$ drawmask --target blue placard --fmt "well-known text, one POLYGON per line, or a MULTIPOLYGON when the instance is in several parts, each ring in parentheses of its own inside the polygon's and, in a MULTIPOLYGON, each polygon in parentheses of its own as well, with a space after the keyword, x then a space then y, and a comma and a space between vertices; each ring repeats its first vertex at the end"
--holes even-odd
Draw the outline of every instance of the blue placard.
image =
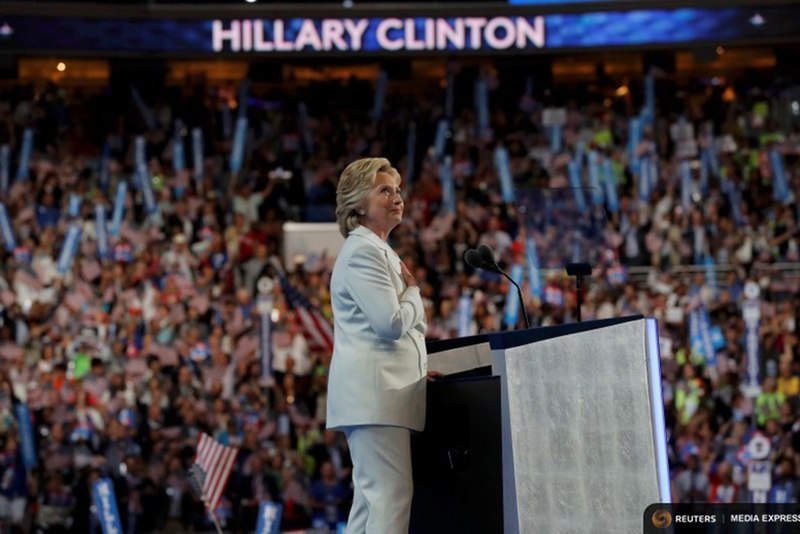
POLYGON ((146 214, 151 215, 158 211, 158 206, 155 199, 150 173, 146 165, 142 165, 138 169, 137 175, 142 193, 143 202, 146 214))
POLYGON ((99 259, 103 260, 108 258, 110 254, 110 248, 107 224, 107 219, 106 206, 100 202, 95 205, 95 220, 97 244, 97 251, 99 259))
POLYGON ((606 198, 608 202, 608 206, 610 211, 615 214, 619 212, 619 204, 618 189, 613 169, 612 163, 610 157, 605 157, 603 163, 603 170, 604 182, 606 194, 606 198))
POLYGON ((697 308, 689 313, 688 322, 688 329, 689 345, 692 351, 701 354, 705 348, 702 345, 702 340, 700 334, 699 314, 697 308))
POLYGON ((703 263, 705 272, 706 281, 710 288, 712 292, 712 296, 716 298, 718 292, 718 288, 717 275, 715 267, 715 263, 713 259, 709 254, 705 254, 703 259, 703 263))
POLYGON ((644 90, 645 111, 646 123, 652 128, 655 124, 655 79, 652 72, 648 72, 644 78, 644 90))
POLYGON ((557 154, 561 152, 562 148, 562 127, 560 124, 556 124, 549 127, 550 139, 550 149, 553 154, 557 154))
POLYGON ((639 158, 639 184, 638 189, 639 195, 639 199, 645 202, 648 202, 651 195, 651 182, 650 173, 651 169, 650 162, 650 155, 639 158))
POLYGON ((192 149, 194 177, 198 182, 202 180, 204 171, 203 136, 202 128, 196 127, 192 129, 192 149))
POLYGON ((444 155, 447 133, 449 125, 448 120, 442 117, 437 124, 437 130, 434 142, 433 158, 436 162, 444 155))
POLYGON ((26 469, 35 469, 38 465, 34 437, 29 408, 26 403, 17 403, 16 410, 17 422, 21 440, 21 451, 24 465, 26 469))
POLYGON ((57 272, 63 276, 70 270, 75 255, 78 249, 81 232, 81 226, 77 223, 71 224, 67 230, 57 264, 57 272))
POLYGON ((722 350, 726 345, 726 341, 722 329, 719 325, 714 325, 716 326, 711 327, 709 332, 710 334, 711 342, 715 351, 722 350))
POLYGON ((112 217, 112 224, 110 233, 113 237, 118 238, 120 234, 121 224, 124 212, 125 197, 127 192, 127 181, 120 181, 117 186, 114 207, 112 217))
POLYGON ((22 143, 19 160, 19 165, 17 169, 17 174, 16 176, 17 180, 23 180, 27 179, 28 175, 31 154, 33 147, 33 130, 30 128, 25 128, 23 135, 22 143))
POLYGON ((589 183, 591 187, 590 191, 591 199, 593 205, 604 205, 604 193, 600 181, 600 168, 599 164, 600 156, 597 152, 592 150, 588 154, 588 167, 589 183))
POLYGON ((699 311, 700 326, 700 336, 705 360, 707 365, 716 365, 717 360, 716 351, 714 347, 710 331, 711 327, 710 318, 706 306, 702 306, 699 311))
MULTIPOLYGON (((734 221, 739 228, 745 226, 745 222, 741 206, 741 192, 733 185, 729 187, 727 194, 731 209, 734 221)), ((797 206, 800 206, 799 202, 797 206)), ((799 212, 797 216, 800 216, 799 212)))
POLYGON ((93 488, 93 498, 97 511, 97 516, 104 534, 122 534, 122 528, 112 481, 108 478, 101 478, 94 483, 93 488))
POLYGON ((9 188, 10 162, 10 147, 7 143, 0 145, 0 194, 4 195, 8 192, 9 188))
POLYGON ((787 177, 784 164, 783 157, 776 148, 770 150, 769 156, 772 169, 773 181, 773 196, 776 201, 783 202, 789 200, 790 196, 787 177))
POLYGON ((527 237, 525 241, 529 280, 530 293, 532 297, 541 299, 542 295, 542 288, 540 264, 538 250, 536 243, 531 237, 527 237))
POLYGON ((639 169, 639 159, 636 153, 637 149, 642 137, 642 124, 640 119, 636 117, 629 119, 628 140, 628 146, 629 164, 631 172, 638 175, 639 169))
POLYGON ((459 298, 458 309, 458 337, 465 337, 471 335, 472 331, 471 327, 473 318, 473 298, 468 294, 464 294, 459 298))
POLYGON ((704 195, 708 192, 710 169, 710 157, 708 149, 704 147, 700 151, 700 182, 699 186, 701 191, 704 195))
POLYGON ((679 165, 681 182, 681 205, 684 211, 684 212, 688 211, 691 205, 693 190, 692 192, 693 185, 690 162, 687 160, 682 160, 679 165))
POLYGON ((514 197, 513 179, 511 171, 509 157, 507 149, 500 144, 495 148, 494 157, 494 163, 495 169, 498 174, 502 193, 503 201, 507 203, 514 203, 514 197))
POLYGON ((0 234, 2 235, 5 247, 7 251, 12 252, 16 247, 16 243, 5 205, 0 202, 0 234))
POLYGON ((179 120, 175 120, 175 130, 173 138, 172 150, 173 154, 173 169, 177 172, 185 169, 185 158, 183 138, 182 132, 184 129, 184 124, 179 120))
POLYGON ((231 150, 230 168, 232 172, 237 173, 241 170, 243 164, 246 139, 248 125, 248 121, 247 117, 239 117, 237 119, 235 132, 231 150))
POLYGON ((373 107, 372 114, 373 120, 376 122, 382 118, 388 81, 388 75, 386 71, 381 70, 378 77, 376 84, 373 107))
POLYGON ((453 214, 456 212, 455 193, 455 188, 452 170, 452 156, 446 156, 439 167, 440 179, 442 187, 442 208, 443 210, 453 214))
POLYGON ((278 534, 280 526, 282 513, 283 505, 267 501, 263 501, 260 503, 258 520, 255 532, 257 534, 278 534))
POLYGON ((760 372, 760 356, 759 335, 760 313, 760 301, 756 299, 745 299, 742 303, 742 313, 745 325, 745 344, 746 366, 745 386, 754 390, 760 387, 761 383, 760 372))
MULTIPOLYGON (((506 295, 506 303, 504 320, 507 327, 514 327, 517 323, 519 319, 521 303, 515 286, 509 282, 506 295)), ((523 283, 524 272, 522 264, 514 264, 509 275, 517 284, 523 283)))
POLYGON ((582 213, 586 213, 587 209, 586 200, 584 196, 584 190, 580 175, 581 166, 573 160, 568 165, 568 174, 571 188, 572 188, 574 197, 578 210, 582 213))
MULTIPOLYGON (((147 106, 137 88, 133 87, 131 89, 131 95, 143 119, 148 130, 152 131, 156 129, 156 123, 154 115, 151 109, 147 106)), ((115 34, 119 34, 115 32, 115 34)))
POLYGON ((80 210, 82 202, 82 196, 75 194, 70 194, 68 202, 68 215, 71 217, 78 217, 80 214, 80 210))

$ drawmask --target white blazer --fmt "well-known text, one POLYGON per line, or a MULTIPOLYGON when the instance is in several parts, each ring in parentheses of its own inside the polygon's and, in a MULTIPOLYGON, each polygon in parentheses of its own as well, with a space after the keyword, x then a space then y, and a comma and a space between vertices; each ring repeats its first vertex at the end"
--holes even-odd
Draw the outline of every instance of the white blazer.
POLYGON ((427 354, 425 344, 426 318, 418 287, 406 287, 401 275, 400 258, 390 246, 369 229, 360 226, 350 232, 336 261, 331 278, 331 297, 334 320, 334 348, 328 383, 327 428, 334 429, 359 425, 392 425, 422 432, 425 424, 427 369, 427 354))

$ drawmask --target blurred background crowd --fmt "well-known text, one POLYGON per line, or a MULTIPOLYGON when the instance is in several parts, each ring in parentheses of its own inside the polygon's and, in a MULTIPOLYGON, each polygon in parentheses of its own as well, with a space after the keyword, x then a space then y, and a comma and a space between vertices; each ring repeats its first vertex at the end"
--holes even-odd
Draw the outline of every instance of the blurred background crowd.
MULTIPOLYGON (((435 149, 438 123, 447 114, 442 86, 411 94, 389 91, 379 119, 373 114, 373 85, 357 81, 312 84, 295 94, 188 84, 146 97, 152 125, 134 98, 112 98, 108 92, 14 85, 0 91, 0 143, 10 145, 11 177, 2 197, 15 243, 0 250, 0 521, 21 531, 87 532, 98 527, 91 510, 90 484, 99 476, 112 477, 125 532, 177 532, 212 528, 186 478, 200 431, 241 450, 218 514, 228 530, 249 532, 262 499, 283 503, 283 529, 335 526, 349 511, 351 464, 343 435, 325 431, 326 379, 331 353, 298 316, 299 300, 285 293, 291 287, 328 318, 330 258, 323 253, 284 258, 284 221, 332 222, 337 176, 349 161, 362 156, 386 156, 404 175, 405 219, 392 235, 392 244, 422 284, 431 341, 522 326, 505 322, 506 281, 464 265, 462 252, 483 243, 493 248, 506 268, 526 261, 516 204, 504 201, 494 148, 505 146, 515 189, 570 186, 570 164, 581 151, 607 162, 617 200, 602 199, 615 256, 585 284, 583 320, 639 314, 658 318, 670 463, 675 501, 748 501, 745 467, 753 434, 758 431, 772 443, 773 500, 797 501, 800 441, 798 363, 800 132, 775 81, 738 81, 724 87, 707 80, 659 92, 655 115, 630 147, 631 118, 639 116, 643 81, 635 79, 612 94, 526 92, 524 85, 504 85, 496 71, 484 70, 489 92, 489 129, 480 130, 470 83, 456 75, 454 112, 440 152, 435 149), (743 295, 746 281, 760 286, 760 391, 748 396, 743 295), (258 281, 264 277, 286 277, 274 289, 270 369, 263 368, 259 345, 258 281), (120 181, 128 184, 119 236, 112 236, 107 259, 99 256, 95 205, 112 210, 120 181), (38 466, 24 466, 16 404, 29 406, 38 466), (231 172, 232 124, 241 109, 249 120, 241 172, 231 172), (157 210, 146 209, 145 188, 136 182, 137 137, 141 137, 157 210), (82 227, 74 261, 64 275, 56 267, 71 224, 82 227), (706 311, 714 347, 693 344, 690 320, 696 310, 706 311), (27 128, 34 133, 28 173, 17 180, 13 170, 27 128), (191 129, 201 127, 204 150, 202 178, 191 165, 191 129), (449 210, 443 194, 441 156, 450 155, 455 196, 449 210), (555 105, 566 110, 556 146, 542 114, 555 105), (632 154, 658 162, 646 185, 635 171, 632 154), (473 297, 470 317, 460 316, 459 301, 465 293, 473 297), (776 191, 775 165, 781 165, 789 191, 776 191), (174 143, 182 143, 188 164, 176 166, 174 143)), ((536 327, 576 321, 575 281, 545 262, 544 249, 539 292, 524 283, 525 305, 536 327)))

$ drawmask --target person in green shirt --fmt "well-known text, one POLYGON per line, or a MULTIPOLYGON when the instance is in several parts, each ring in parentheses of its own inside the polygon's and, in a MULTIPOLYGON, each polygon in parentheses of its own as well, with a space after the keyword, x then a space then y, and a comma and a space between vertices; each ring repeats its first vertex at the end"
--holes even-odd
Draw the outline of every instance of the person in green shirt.
POLYGON ((763 380, 762 387, 762 391, 756 399, 755 404, 755 408, 758 425, 762 427, 769 421, 776 421, 780 419, 781 413, 781 406, 785 401, 785 396, 780 392, 776 390, 776 382, 774 377, 768 377, 763 380))

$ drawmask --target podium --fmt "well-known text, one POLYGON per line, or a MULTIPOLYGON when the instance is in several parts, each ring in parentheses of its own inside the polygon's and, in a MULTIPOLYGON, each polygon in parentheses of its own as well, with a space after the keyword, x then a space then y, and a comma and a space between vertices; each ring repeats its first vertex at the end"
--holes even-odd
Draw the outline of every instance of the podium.
POLYGON ((426 431, 412 436, 414 491, 411 526, 412 533, 454 532, 467 533, 629 532, 641 530, 644 511, 649 504, 670 502, 670 496, 656 320, 635 316, 508 332, 429 343, 429 369, 445 372, 449 376, 429 384, 426 431))

